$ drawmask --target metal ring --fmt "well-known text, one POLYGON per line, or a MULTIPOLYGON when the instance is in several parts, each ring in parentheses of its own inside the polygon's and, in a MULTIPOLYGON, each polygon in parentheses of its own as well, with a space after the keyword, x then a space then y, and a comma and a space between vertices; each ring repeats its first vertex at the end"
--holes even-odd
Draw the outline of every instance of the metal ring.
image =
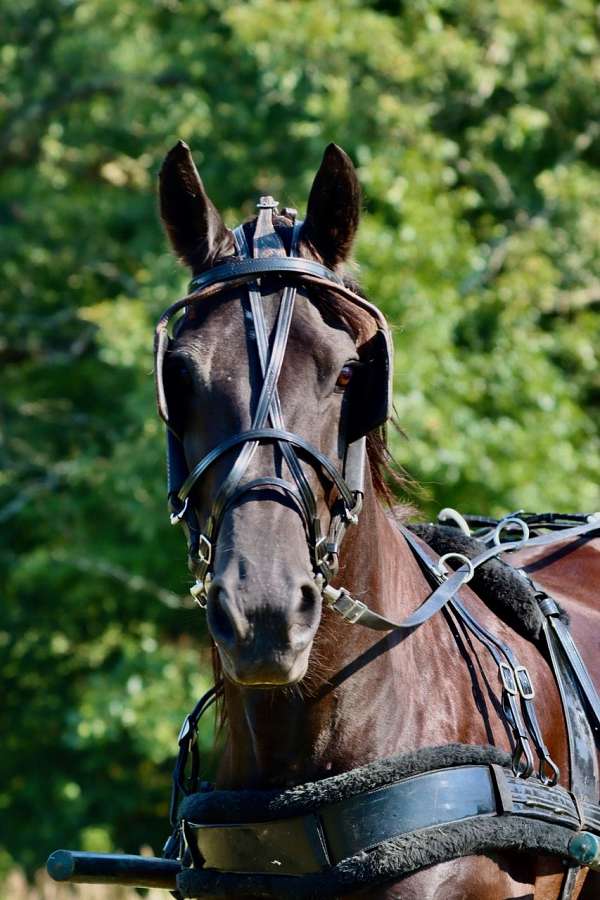
POLYGON ((178 524, 184 516, 188 506, 189 497, 186 497, 184 501, 183 505, 180 510, 176 513, 170 513, 170 524, 173 526, 178 524))
POLYGON ((444 577, 448 577, 448 570, 445 564, 446 560, 450 558, 455 558, 460 560, 462 564, 468 566, 468 572, 466 577, 464 578, 463 583, 468 583, 473 577, 475 573, 475 570, 471 560, 463 554, 455 552, 443 554, 438 561, 438 569, 444 577))
POLYGON ((530 532, 527 523, 522 519, 515 517, 507 517, 499 522, 493 534, 493 541, 496 546, 500 546, 502 544, 501 535, 504 529, 509 525, 513 524, 519 526, 521 529, 522 533, 520 541, 524 541, 528 540, 530 532))

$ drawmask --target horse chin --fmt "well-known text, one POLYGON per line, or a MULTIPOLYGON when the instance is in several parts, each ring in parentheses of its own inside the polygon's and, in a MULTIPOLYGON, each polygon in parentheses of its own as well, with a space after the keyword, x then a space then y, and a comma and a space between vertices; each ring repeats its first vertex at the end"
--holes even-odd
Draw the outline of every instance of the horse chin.
POLYGON ((231 682, 239 687, 273 689, 293 686, 301 681, 305 677, 308 667, 310 651, 310 647, 297 654, 291 660, 286 654, 280 659, 235 660, 217 644, 220 659, 225 677, 231 682))

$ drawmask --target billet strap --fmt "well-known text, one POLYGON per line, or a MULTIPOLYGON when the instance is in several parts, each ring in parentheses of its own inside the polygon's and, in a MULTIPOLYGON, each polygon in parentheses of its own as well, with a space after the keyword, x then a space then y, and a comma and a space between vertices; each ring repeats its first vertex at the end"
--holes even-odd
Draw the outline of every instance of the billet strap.
POLYGON ((597 756, 594 737, 573 669, 563 651, 559 640, 547 617, 543 624, 543 631, 547 646, 551 664, 559 692, 564 717, 567 727, 569 758, 570 786, 573 792, 588 799, 597 800, 599 777, 597 756))
POLYGON ((411 630, 423 624, 446 605, 465 582, 465 576, 461 568, 439 584, 439 585, 420 607, 400 622, 396 622, 371 610, 365 603, 352 597, 344 588, 337 589, 330 587, 324 589, 324 600, 327 605, 338 613, 348 622, 352 624, 359 624, 377 631, 404 630, 411 630))
POLYGON ((162 850, 162 856, 167 859, 181 859, 183 852, 182 836, 178 820, 178 808, 181 796, 186 796, 198 790, 200 769, 197 734, 199 720, 223 694, 223 683, 221 682, 212 687, 199 699, 194 708, 184 719, 178 737, 179 750, 172 776, 172 784, 169 811, 170 823, 173 829, 162 850), (191 771, 187 774, 188 760, 191 755, 191 771))

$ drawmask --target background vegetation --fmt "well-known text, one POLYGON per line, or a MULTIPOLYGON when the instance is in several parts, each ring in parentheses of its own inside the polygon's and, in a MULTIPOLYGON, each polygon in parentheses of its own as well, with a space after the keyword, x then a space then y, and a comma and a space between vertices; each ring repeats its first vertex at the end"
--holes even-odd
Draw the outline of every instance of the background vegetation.
POLYGON ((151 341, 154 318, 182 291, 187 278, 168 253, 156 216, 155 181, 161 159, 179 136, 191 145, 207 187, 232 225, 251 212, 257 194, 267 191, 302 209, 325 144, 333 139, 353 155, 365 192, 365 212, 357 250, 364 286, 396 327, 396 410, 409 440, 394 439, 395 456, 427 489, 426 514, 448 503, 463 510, 504 513, 514 508, 588 510, 599 506, 600 106, 597 8, 591 0, 418 0, 409 3, 348 0, 247 0, 243 2, 159 0, 1 0, 4 43, 0 50, 0 181, 3 239, 0 254, 3 469, 0 482, 2 613, 0 621, 2 871, 17 863, 31 873, 56 846, 137 851, 142 843, 159 849, 165 835, 168 781, 179 721, 209 680, 202 618, 184 605, 187 583, 182 538, 169 529, 165 514, 162 432, 153 403, 151 341))

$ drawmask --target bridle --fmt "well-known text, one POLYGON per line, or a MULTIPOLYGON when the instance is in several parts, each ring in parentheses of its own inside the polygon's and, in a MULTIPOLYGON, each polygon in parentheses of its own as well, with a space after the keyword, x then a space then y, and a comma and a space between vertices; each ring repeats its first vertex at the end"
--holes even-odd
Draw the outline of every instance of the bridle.
POLYGON ((212 577, 215 543, 226 512, 244 495, 259 488, 272 488, 291 500, 303 519, 316 584, 322 593, 337 571, 339 549, 348 526, 356 523, 362 506, 366 447, 365 433, 346 441, 342 470, 303 437, 287 430, 277 386, 283 364, 299 283, 316 284, 326 288, 369 313, 376 327, 372 348, 385 371, 385 393, 373 400, 373 412, 367 431, 384 423, 390 414, 391 342, 386 320, 377 309, 345 285, 338 275, 319 263, 298 256, 302 221, 288 227, 289 253, 273 219, 278 204, 270 197, 261 197, 250 251, 244 225, 233 230, 237 256, 192 279, 188 296, 170 306, 160 318, 155 332, 155 364, 158 410, 167 427, 168 496, 171 524, 182 524, 187 538, 189 566, 196 580, 190 591, 200 606, 205 606, 212 577), (210 450, 189 472, 181 435, 170 418, 162 368, 171 343, 169 326, 174 316, 183 310, 183 317, 178 321, 174 335, 179 333, 189 310, 199 303, 239 284, 247 288, 241 299, 247 335, 256 348, 261 387, 250 429, 226 438, 210 450), (219 488, 202 528, 192 501, 192 492, 212 465, 231 451, 238 452, 233 464, 219 488), (276 443, 293 481, 272 475, 242 481, 258 446, 276 443), (319 475, 327 477, 337 490, 337 497, 330 506, 330 523, 326 534, 319 516, 315 495, 300 460, 306 459, 319 475), (278 274, 284 283, 271 339, 265 317, 260 277, 278 274))

